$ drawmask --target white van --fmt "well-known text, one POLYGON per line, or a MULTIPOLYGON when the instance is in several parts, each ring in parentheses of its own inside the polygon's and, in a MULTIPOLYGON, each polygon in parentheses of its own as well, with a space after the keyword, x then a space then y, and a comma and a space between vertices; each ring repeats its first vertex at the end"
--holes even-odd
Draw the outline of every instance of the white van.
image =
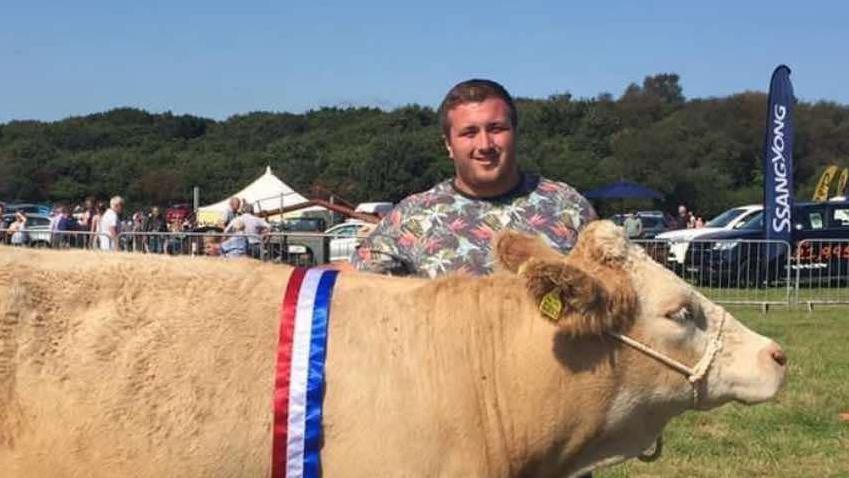
POLYGON ((368 202, 362 203, 356 206, 355 211, 375 215, 381 218, 388 214, 394 207, 394 204, 390 202, 368 202))
POLYGON ((692 229, 682 229, 665 232, 657 235, 656 239, 669 241, 669 263, 684 266, 686 255, 690 242, 697 239, 703 235, 721 231, 735 229, 750 219, 764 208, 762 204, 757 204, 732 208, 722 213, 706 223, 704 227, 692 229))

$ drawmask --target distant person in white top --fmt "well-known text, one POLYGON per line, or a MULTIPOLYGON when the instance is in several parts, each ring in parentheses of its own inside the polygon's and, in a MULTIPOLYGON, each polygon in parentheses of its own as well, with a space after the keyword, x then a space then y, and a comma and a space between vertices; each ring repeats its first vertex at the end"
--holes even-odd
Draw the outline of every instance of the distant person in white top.
MULTIPOLYGON (((256 258, 260 257, 260 249, 262 240, 261 236, 270 230, 270 224, 263 219, 254 215, 252 206, 248 204, 243 206, 242 213, 239 217, 240 221, 244 226, 244 233, 247 237, 250 255, 256 258)), ((232 221, 230 225, 225 229, 225 233, 233 232, 232 221)))
POLYGON ((638 238, 642 235, 643 229, 642 221, 637 213, 629 213, 624 221, 623 226, 625 230, 628 237, 634 239, 638 238))
POLYGON ((98 238, 101 250, 109 250, 114 251, 118 249, 118 238, 121 226, 119 217, 123 210, 124 202, 123 198, 119 196, 113 196, 110 201, 110 207, 102 216, 99 222, 98 231, 98 238))
POLYGON ((238 214, 241 204, 241 200, 236 196, 230 198, 228 205, 228 208, 225 213, 224 222, 224 227, 229 227, 232 220, 236 218, 238 214))

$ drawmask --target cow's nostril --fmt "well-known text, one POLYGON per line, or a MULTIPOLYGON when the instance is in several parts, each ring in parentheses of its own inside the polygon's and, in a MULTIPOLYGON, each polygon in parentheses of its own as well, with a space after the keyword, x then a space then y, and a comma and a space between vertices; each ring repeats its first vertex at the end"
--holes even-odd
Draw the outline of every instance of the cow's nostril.
POLYGON ((771 356, 773 360, 781 366, 785 366, 787 362, 787 358, 785 354, 781 349, 771 352, 771 356))

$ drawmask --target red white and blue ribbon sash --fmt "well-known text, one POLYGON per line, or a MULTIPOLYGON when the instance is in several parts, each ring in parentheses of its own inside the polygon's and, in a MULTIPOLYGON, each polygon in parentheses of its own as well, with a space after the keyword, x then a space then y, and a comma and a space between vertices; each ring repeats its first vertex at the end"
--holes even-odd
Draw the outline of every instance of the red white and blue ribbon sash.
POLYGON ((319 478, 323 396, 325 383, 324 374, 328 327, 329 309, 332 291, 338 272, 330 270, 296 268, 292 274, 287 285, 282 305, 274 396, 274 418, 272 468, 272 478, 319 478))

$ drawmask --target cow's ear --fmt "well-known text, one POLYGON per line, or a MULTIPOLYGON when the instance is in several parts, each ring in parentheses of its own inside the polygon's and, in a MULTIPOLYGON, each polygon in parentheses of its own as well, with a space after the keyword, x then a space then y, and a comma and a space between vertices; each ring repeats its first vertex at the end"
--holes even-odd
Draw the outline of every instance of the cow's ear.
POLYGON ((584 260, 590 260, 605 265, 616 267, 621 266, 627 260, 629 249, 628 239, 623 228, 608 220, 591 221, 582 231, 575 247, 570 256, 578 257, 584 260))
POLYGON ((595 270, 591 273, 566 261, 549 261, 532 258, 522 264, 520 275, 525 279, 528 290, 537 304, 541 315, 555 322, 569 335, 576 336, 600 335, 607 330, 626 330, 634 320, 636 309, 636 296, 623 270, 608 270, 602 278, 595 270))
POLYGON ((551 261, 564 260, 564 256, 553 249, 538 236, 533 236, 510 230, 504 230, 494 239, 493 248, 497 264, 502 268, 514 273, 518 272, 521 266, 532 258, 551 261))

